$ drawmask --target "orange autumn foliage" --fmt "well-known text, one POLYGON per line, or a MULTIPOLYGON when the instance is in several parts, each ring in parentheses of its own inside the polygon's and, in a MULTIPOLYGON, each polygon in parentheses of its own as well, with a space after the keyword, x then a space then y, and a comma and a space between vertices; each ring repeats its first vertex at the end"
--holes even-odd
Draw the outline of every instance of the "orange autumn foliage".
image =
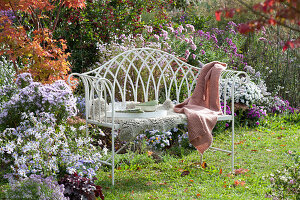
POLYGON ((30 13, 34 12, 37 8, 41 11, 49 11, 55 9, 55 4, 58 3, 62 6, 66 6, 69 8, 84 8, 85 6, 85 0, 57 0, 53 1, 45 0, 1 0, 0 3, 0 9, 2 10, 13 9, 30 13))
POLYGON ((0 10, 12 10, 17 17, 17 21, 13 22, 5 16, 0 16, 0 21, 5 23, 0 23, 0 42, 1 46, 0 51, 0 55, 6 55, 15 65, 15 69, 17 73, 26 72, 30 72, 33 76, 35 80, 44 83, 51 83, 59 79, 65 79, 70 69, 70 65, 67 60, 70 55, 69 53, 64 53, 67 47, 65 41, 61 39, 57 40, 53 38, 52 34, 56 27, 61 9, 63 6, 71 8, 81 8, 85 7, 85 0, 61 0, 57 1, 43 0, 0 0, 0 10), (32 22, 31 26, 25 25, 18 14, 23 13, 32 22), (19 69, 16 64, 23 66, 23 67, 19 69))

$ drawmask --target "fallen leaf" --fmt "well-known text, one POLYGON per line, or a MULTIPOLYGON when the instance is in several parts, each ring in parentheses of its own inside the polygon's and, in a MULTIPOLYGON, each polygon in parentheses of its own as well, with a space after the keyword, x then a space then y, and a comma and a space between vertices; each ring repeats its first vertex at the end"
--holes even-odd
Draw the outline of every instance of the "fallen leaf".
POLYGON ((287 145, 279 145, 283 147, 287 145))
POLYGON ((234 186, 237 186, 241 183, 237 180, 234 181, 234 186))
POLYGON ((222 168, 220 168, 219 174, 222 174, 222 168))
POLYGON ((184 172, 186 170, 179 168, 181 169, 178 169, 179 172, 184 172))
POLYGON ((255 148, 254 150, 250 150, 256 152, 257 150, 255 148))
POLYGON ((154 153, 152 151, 148 151, 147 154, 149 156, 150 156, 154 153))
POLYGON ((239 185, 244 186, 245 185, 245 181, 235 180, 234 183, 233 187, 234 185, 235 187, 239 185))
POLYGON ((188 181, 193 182, 195 181, 191 179, 188 181))
POLYGON ((159 185, 166 185, 168 183, 164 182, 162 184, 160 181, 159 185))
POLYGON ((240 184, 242 186, 246 185, 245 184, 245 181, 241 181, 240 184))
POLYGON ((207 163, 205 162, 204 161, 201 165, 202 168, 205 169, 207 168, 207 163))
POLYGON ((188 190, 188 188, 186 188, 185 187, 184 192, 187 192, 188 190))
POLYGON ((236 143, 234 143, 235 145, 242 144, 244 143, 244 139, 243 141, 240 141, 236 143))
POLYGON ((239 174, 243 174, 249 171, 250 170, 246 169, 240 168, 241 169, 236 169, 234 174, 237 175, 239 174))
POLYGON ((183 171, 181 174, 181 176, 185 176, 190 174, 190 172, 188 171, 183 171))

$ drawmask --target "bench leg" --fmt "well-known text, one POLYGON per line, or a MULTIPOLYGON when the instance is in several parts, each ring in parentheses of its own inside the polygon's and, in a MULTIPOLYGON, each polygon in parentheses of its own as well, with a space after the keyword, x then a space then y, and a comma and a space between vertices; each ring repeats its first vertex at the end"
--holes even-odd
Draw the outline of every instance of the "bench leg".
POLYGON ((112 139, 112 184, 114 187, 114 175, 115 161, 115 143, 114 145, 115 139, 114 128, 112 128, 112 133, 111 131, 112 139))
POLYGON ((233 175, 234 172, 234 120, 232 120, 232 140, 231 155, 231 169, 233 175))

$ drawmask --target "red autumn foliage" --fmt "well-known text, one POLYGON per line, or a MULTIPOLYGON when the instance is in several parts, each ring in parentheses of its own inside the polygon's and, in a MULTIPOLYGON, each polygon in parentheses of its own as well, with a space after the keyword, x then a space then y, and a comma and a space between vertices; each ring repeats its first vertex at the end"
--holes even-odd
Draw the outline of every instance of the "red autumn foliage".
MULTIPOLYGON (((300 0, 266 0, 262 3, 254 4, 252 7, 241 0, 237 0, 244 6, 239 8, 224 8, 216 11, 215 13, 217 22, 221 20, 222 13, 225 13, 225 18, 231 18, 237 13, 241 13, 245 14, 246 12, 250 11, 258 17, 255 20, 249 21, 240 25, 238 29, 239 33, 245 34, 259 30, 264 26, 269 26, 278 25, 283 26, 295 32, 300 32, 300 10, 299 12, 300 4, 300 0)), ((292 40, 286 42, 283 48, 283 52, 284 51, 289 48, 296 48, 300 47, 300 36, 296 39, 292 40)))

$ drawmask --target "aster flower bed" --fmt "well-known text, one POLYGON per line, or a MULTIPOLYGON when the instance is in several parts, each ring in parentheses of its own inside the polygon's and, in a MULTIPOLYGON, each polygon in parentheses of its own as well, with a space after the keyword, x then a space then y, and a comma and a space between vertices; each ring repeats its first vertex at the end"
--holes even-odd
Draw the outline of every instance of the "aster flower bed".
POLYGON ((20 126, 16 128, 6 128, 0 137, 0 143, 1 149, 0 153, 2 161, 6 163, 10 166, 11 172, 6 175, 6 178, 12 179, 15 177, 26 177, 32 174, 39 174, 47 176, 57 176, 65 170, 71 174, 76 172, 83 176, 91 177, 95 176, 95 172, 100 166, 99 160, 101 157, 100 150, 93 145, 92 144, 93 140, 90 136, 84 137, 85 129, 84 127, 77 129, 75 127, 66 125, 55 126, 55 119, 52 114, 46 113, 41 113, 37 118, 32 114, 24 118, 20 126))
POLYGON ((0 122, 2 126, 12 128, 16 128, 22 120, 22 113, 27 113, 25 114, 33 113, 36 115, 43 112, 48 112, 53 114, 58 123, 68 118, 68 117, 76 115, 77 110, 76 107, 76 100, 73 95, 71 88, 62 80, 54 82, 53 84, 48 85, 44 85, 38 82, 34 82, 32 79, 31 74, 27 73, 19 75, 16 80, 17 89, 15 91, 11 89, 11 87, 4 88, 0 91, 5 95, 8 93, 12 95, 8 101, 4 102, 1 108, 0 118, 0 122))
POLYGON ((66 200, 70 199, 66 197, 64 195, 64 185, 59 185, 56 180, 52 177, 43 178, 42 176, 33 174, 26 178, 22 178, 22 179, 18 181, 14 181, 10 183, 9 188, 5 193, 7 199, 39 199, 50 200, 54 199, 61 200, 66 200))
MULTIPOLYGON (((85 126, 77 125, 73 126, 66 123, 66 119, 77 114, 76 100, 70 87, 63 81, 56 81, 56 83, 43 85, 33 81, 31 75, 27 73, 23 73, 18 76, 14 84, 2 87, 0 91, 3 95, 1 99, 1 108, 0 121, 1 125, 0 140, 0 160, 2 167, 2 175, 13 185, 7 191, 7 195, 13 197, 14 192, 27 189, 26 198, 35 198, 36 195, 43 199, 64 199, 56 196, 63 195, 63 189, 59 195, 54 187, 47 185, 48 178, 44 179, 40 177, 51 177, 58 179, 66 173, 72 174, 76 173, 79 178, 85 177, 85 180, 90 180, 87 184, 94 188, 92 183, 97 171, 101 165, 99 161, 102 156, 100 147, 95 145, 99 143, 93 139, 92 134, 86 135, 85 126)), ((91 194, 96 192, 91 189, 91 194)))

